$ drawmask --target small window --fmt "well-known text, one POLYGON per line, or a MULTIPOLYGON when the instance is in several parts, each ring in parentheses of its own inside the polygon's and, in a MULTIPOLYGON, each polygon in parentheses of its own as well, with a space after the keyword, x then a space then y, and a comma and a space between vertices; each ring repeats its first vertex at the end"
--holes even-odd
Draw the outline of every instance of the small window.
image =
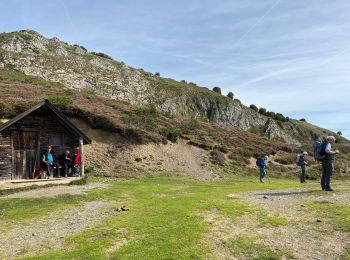
POLYGON ((63 142, 63 140, 62 135, 54 134, 53 134, 49 136, 49 145, 54 146, 62 146, 63 142))

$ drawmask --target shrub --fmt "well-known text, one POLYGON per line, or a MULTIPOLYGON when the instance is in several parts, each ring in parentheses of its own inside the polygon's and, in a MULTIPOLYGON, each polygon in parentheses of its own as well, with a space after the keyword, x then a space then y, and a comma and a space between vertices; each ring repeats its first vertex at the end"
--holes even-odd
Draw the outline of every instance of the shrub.
POLYGON ((257 112, 258 112, 258 107, 253 104, 251 104, 250 107, 251 109, 257 112))
POLYGON ((174 143, 177 142, 177 141, 181 134, 181 131, 178 129, 174 127, 169 128, 162 131, 164 132, 162 133, 167 139, 168 140, 174 143))
POLYGON ((228 98, 233 99, 234 99, 234 94, 231 92, 230 91, 227 95, 228 98))
POLYGON ((275 118, 277 120, 282 122, 286 122, 287 121, 283 114, 279 113, 276 113, 275 118))
POLYGON ((161 114, 160 113, 155 107, 156 106, 150 105, 142 105, 137 108, 136 108, 135 112, 140 115, 150 115, 156 117, 157 117, 161 114))
POLYGON ((86 94, 87 95, 96 95, 96 90, 92 88, 84 88, 86 89, 82 89, 82 93, 86 94))
POLYGON ((192 117, 191 117, 190 121, 187 122, 182 125, 182 127, 181 127, 184 133, 189 133, 196 130, 200 127, 199 121, 196 118, 192 117))
POLYGON ((226 145, 222 145, 219 147, 219 151, 226 154, 227 152, 228 154, 228 147, 226 145))
POLYGON ((221 88, 216 86, 216 88, 215 86, 212 90, 217 93, 220 94, 221 94, 221 88))
POLYGON ((265 108, 260 107, 258 111, 260 114, 265 115, 266 115, 266 111, 267 112, 265 108))
POLYGON ((240 104, 241 104, 241 100, 237 99, 233 99, 240 104))
POLYGON ((342 132, 340 131, 338 131, 337 134, 341 136, 342 136, 342 132))
POLYGON ((298 121, 306 122, 306 119, 304 118, 302 118, 298 121))
POLYGON ((97 52, 92 52, 90 53, 100 57, 106 58, 112 60, 114 59, 110 56, 104 53, 100 52, 96 53, 97 52))
POLYGON ((226 157, 224 153, 220 151, 216 150, 210 152, 210 160, 212 163, 220 165, 224 165, 226 161, 226 157))
POLYGON ((155 121, 160 115, 159 111, 153 106, 151 105, 142 105, 135 109, 134 113, 132 113, 122 117, 123 122, 127 124, 131 124, 141 126, 152 127, 156 127, 155 121))
POLYGON ((157 72, 156 71, 155 76, 160 76, 160 74, 161 73, 157 72))
POLYGON ((62 95, 50 95, 48 98, 49 101, 54 104, 63 106, 67 106, 72 104, 73 102, 72 98, 70 96, 62 95))

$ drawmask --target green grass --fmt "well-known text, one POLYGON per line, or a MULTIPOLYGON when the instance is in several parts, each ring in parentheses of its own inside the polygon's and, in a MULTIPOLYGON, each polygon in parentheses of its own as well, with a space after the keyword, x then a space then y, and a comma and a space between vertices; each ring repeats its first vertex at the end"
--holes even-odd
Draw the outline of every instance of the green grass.
MULTIPOLYGON (((126 180, 112 181, 108 189, 92 190, 86 195, 75 196, 66 195, 55 198, 25 199, 14 199, 0 200, 1 215, 0 224, 4 229, 11 228, 10 221, 17 223, 23 223, 36 217, 44 217, 51 212, 67 207, 75 206, 85 201, 100 200, 111 200, 116 201, 116 207, 126 204, 130 206, 130 211, 116 214, 104 222, 83 232, 66 238, 65 241, 68 247, 43 253, 33 259, 104 259, 108 258, 117 259, 205 259, 210 250, 204 239, 211 229, 205 219, 206 214, 214 211, 220 216, 227 217, 233 222, 240 216, 252 213, 255 209, 238 199, 227 195, 237 192, 270 188, 272 189, 293 187, 299 184, 290 181, 276 180, 272 184, 261 185, 253 179, 247 178, 207 182, 200 182, 186 178, 174 177, 153 177, 126 180), (128 242, 119 249, 107 251, 117 243, 124 240, 128 242), (126 232, 119 232, 125 228, 126 232)), ((263 216, 262 225, 283 225, 284 221, 274 216, 263 216)))
POLYGON ((322 202, 314 202, 310 203, 309 207, 309 210, 316 212, 317 215, 327 223, 332 224, 336 229, 348 232, 350 232, 350 206, 346 204, 336 203, 330 203, 324 202, 320 201, 322 202))
POLYGON ((36 85, 38 85, 49 88, 64 88, 64 85, 60 83, 55 82, 51 82, 38 77, 34 76, 25 75, 25 74, 19 71, 12 69, 4 68, 0 68, 0 82, 9 83, 17 82, 18 83, 26 83, 36 85))
POLYGON ((287 250, 280 249, 276 250, 272 250, 272 249, 264 245, 256 243, 256 237, 250 236, 241 236, 234 239, 227 241, 224 243, 227 248, 236 255, 240 255, 244 257, 243 259, 259 259, 263 260, 264 259, 269 260, 280 259, 284 256, 285 257, 291 258, 292 254, 287 250))
POLYGON ((288 225, 288 221, 284 218, 277 215, 271 215, 266 212, 262 212, 259 218, 260 224, 259 222, 259 226, 263 227, 268 226, 266 227, 270 226, 275 227, 288 225))

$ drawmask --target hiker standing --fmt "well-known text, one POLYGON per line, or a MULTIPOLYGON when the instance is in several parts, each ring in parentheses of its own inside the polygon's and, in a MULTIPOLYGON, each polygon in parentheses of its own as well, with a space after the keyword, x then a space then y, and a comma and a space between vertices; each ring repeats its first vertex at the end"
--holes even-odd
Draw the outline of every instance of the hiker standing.
POLYGON ((309 154, 305 151, 300 155, 299 156, 298 164, 301 168, 301 172, 300 181, 301 183, 305 183, 306 181, 305 179, 306 175, 306 171, 307 165, 306 156, 309 154))
POLYGON ((334 168, 334 162, 335 156, 338 152, 337 150, 333 151, 332 149, 332 145, 334 144, 336 140, 334 136, 328 136, 322 145, 322 149, 320 153, 321 156, 323 156, 322 163, 322 173, 321 184, 322 190, 329 191, 334 191, 331 187, 331 178, 333 174, 334 168))
POLYGON ((256 163, 259 168, 259 178, 261 183, 264 183, 264 178, 266 175, 266 171, 267 161, 268 157, 263 155, 259 157, 258 156, 257 162, 258 163, 256 163))

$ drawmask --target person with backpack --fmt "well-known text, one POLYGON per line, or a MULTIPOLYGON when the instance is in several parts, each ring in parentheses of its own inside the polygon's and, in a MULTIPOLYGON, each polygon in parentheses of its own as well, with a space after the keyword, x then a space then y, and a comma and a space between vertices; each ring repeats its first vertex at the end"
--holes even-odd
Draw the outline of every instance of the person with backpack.
POLYGON ((319 157, 322 158, 322 169, 321 186, 322 190, 329 191, 333 191, 335 190, 331 188, 331 178, 333 174, 334 168, 334 162, 335 156, 338 152, 338 150, 332 150, 332 145, 335 143, 336 139, 334 136, 328 136, 322 144, 322 147, 320 152, 319 153, 319 157))
POLYGON ((306 172, 307 164, 306 157, 308 154, 305 150, 304 153, 303 151, 301 155, 300 153, 298 160, 297 165, 301 167, 301 172, 300 181, 301 183, 305 183, 306 182, 305 177, 306 179, 306 172))
POLYGON ((267 165, 267 161, 268 157, 264 155, 262 155, 258 157, 256 161, 256 165, 258 166, 259 170, 259 178, 261 183, 264 183, 264 178, 266 175, 266 170, 265 170, 267 165))

